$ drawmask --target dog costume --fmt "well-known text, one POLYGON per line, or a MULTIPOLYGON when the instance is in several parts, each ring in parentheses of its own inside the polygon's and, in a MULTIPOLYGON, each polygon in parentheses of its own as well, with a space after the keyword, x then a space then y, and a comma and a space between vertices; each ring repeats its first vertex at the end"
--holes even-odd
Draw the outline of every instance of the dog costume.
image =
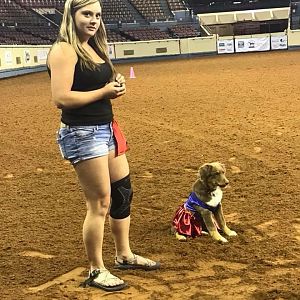
MULTIPOLYGON (((196 210, 193 206, 196 205, 209 210, 213 213, 219 208, 222 197, 222 189, 218 188, 211 193, 212 198, 207 204, 199 199, 194 192, 191 193, 186 201, 181 205, 180 205, 175 214, 172 224, 175 230, 181 235, 194 238, 202 235, 202 231, 208 232, 202 217, 196 210)), ((216 221, 215 223, 218 229, 216 221)))

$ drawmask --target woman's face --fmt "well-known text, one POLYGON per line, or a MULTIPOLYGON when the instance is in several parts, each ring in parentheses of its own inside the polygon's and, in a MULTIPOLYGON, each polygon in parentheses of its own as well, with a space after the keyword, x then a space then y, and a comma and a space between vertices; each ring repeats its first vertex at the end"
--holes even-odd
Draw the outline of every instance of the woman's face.
POLYGON ((84 6, 76 11, 74 16, 77 33, 80 39, 88 39, 93 36, 94 36, 100 25, 101 15, 101 7, 99 2, 96 2, 96 3, 84 6))

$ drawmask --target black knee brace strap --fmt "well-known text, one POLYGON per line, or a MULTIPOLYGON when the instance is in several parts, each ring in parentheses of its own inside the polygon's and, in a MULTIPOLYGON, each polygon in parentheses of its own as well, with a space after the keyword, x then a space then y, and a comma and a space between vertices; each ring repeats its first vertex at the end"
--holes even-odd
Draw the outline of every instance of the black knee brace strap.
POLYGON ((133 195, 133 192, 131 186, 130 175, 127 175, 127 176, 118 181, 111 184, 111 199, 110 216, 115 219, 123 219, 129 216, 130 214, 130 206, 133 195))

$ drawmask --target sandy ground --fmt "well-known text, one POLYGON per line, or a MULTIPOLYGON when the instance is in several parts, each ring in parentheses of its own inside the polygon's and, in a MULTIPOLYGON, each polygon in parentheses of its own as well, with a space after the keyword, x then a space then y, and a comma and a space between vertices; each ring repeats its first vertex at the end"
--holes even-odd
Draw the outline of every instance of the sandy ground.
MULTIPOLYGON (((54 135, 59 125, 59 112, 50 101, 50 83, 47 73, 34 74, 0 81, 1 96, 0 107, 0 201, 1 205, 0 274, 0 291, 1 299, 181 299, 254 299, 258 300, 281 299, 300 299, 299 262, 300 222, 299 205, 300 165, 299 160, 300 148, 300 51, 275 52, 194 58, 190 59, 117 65, 117 70, 127 76, 127 95, 114 101, 115 115, 127 136, 131 149, 128 154, 135 193, 132 212, 131 241, 133 250, 137 253, 161 261, 162 270, 152 272, 134 271, 113 272, 129 283, 129 288, 120 292, 108 293, 92 288, 80 289, 79 284, 87 274, 87 263, 82 241, 81 230, 85 212, 84 198, 72 167, 61 159, 54 135), (223 206, 228 225, 239 234, 227 244, 216 243, 209 237, 202 237, 183 243, 176 240, 170 233, 170 224, 176 209, 189 194, 199 166, 209 161, 222 161, 226 166, 230 186, 224 191, 223 206), (130 66, 134 67, 136 79, 128 79, 130 66)), ((112 239, 107 225, 104 249, 105 261, 109 269, 113 268, 114 251, 112 239)))

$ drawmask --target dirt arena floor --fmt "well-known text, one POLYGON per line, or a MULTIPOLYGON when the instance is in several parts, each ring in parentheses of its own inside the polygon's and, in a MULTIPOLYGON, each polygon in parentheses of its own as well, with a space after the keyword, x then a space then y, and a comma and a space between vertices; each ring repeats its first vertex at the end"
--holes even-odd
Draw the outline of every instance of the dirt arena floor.
MULTIPOLYGON (((1 299, 93 299, 196 299, 239 300, 300 299, 299 261, 300 225, 299 191, 300 185, 300 117, 300 51, 284 51, 224 56, 200 57, 191 59, 117 65, 117 70, 127 76, 127 95, 113 102, 115 115, 126 134, 131 148, 128 154, 135 193, 132 212, 131 245, 136 253, 161 261, 162 269, 154 272, 134 271, 113 272, 128 282, 129 288, 121 292, 109 293, 91 288, 84 289, 78 286, 87 274, 87 262, 82 241, 81 233, 85 212, 85 202, 72 167, 60 157, 55 135, 59 122, 59 112, 50 101, 50 84, 48 76, 45 72, 15 78, 0 80, 1 97, 0 106, 0 219, 0 291, 1 299), (225 163, 230 186, 224 191, 223 206, 228 225, 239 234, 226 244, 215 243, 210 237, 200 237, 185 243, 177 241, 170 233, 170 224, 176 209, 189 194, 199 166, 212 160, 225 163), (128 79, 130 66, 134 67, 136 79, 128 79)), ((104 248, 105 262, 109 269, 113 268, 114 252, 113 242, 107 225, 104 248)))

